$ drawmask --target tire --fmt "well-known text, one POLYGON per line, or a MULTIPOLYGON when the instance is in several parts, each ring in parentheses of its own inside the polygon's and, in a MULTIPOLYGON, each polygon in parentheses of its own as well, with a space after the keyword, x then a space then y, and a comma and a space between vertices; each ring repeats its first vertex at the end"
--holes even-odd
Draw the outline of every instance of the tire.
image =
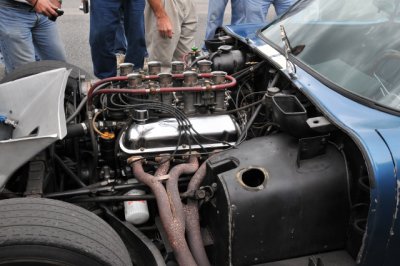
POLYGON ((67 83, 67 87, 74 88, 79 85, 79 78, 83 75, 88 79, 92 78, 87 72, 76 66, 65 62, 50 60, 42 60, 44 61, 39 61, 26 64, 19 67, 14 70, 5 76, 0 82, 0 84, 16 80, 25 77, 33 75, 47 71, 60 68, 64 68, 71 69, 71 72, 67 83))
POLYGON ((93 213, 74 205, 59 201, 41 198, 13 198, 15 199, 0 200, 0 266, 23 265, 29 266, 44 265, 111 265, 122 266, 133 265, 126 247, 116 232, 104 221, 93 213))

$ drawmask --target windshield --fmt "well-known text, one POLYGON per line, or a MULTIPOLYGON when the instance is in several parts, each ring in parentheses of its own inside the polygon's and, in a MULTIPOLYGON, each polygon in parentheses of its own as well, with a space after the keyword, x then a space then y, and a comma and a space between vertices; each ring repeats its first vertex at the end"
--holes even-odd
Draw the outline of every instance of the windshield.
POLYGON ((350 92, 381 105, 400 111, 400 21, 399 0, 300 0, 282 17, 271 24, 261 32, 263 38, 275 46, 283 47, 279 26, 283 25, 290 43, 293 56, 323 77, 350 92))

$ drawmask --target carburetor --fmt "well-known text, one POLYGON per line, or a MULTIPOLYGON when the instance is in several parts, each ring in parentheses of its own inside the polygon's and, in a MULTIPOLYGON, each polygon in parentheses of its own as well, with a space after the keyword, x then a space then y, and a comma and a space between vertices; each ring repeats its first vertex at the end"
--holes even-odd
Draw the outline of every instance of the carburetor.
POLYGON ((132 64, 126 63, 120 65, 120 80, 124 81, 119 85, 119 89, 114 89, 118 96, 112 94, 106 102, 110 107, 108 113, 116 117, 124 117, 123 111, 112 111, 126 109, 132 118, 119 139, 119 146, 122 152, 129 154, 137 154, 220 148, 227 147, 234 144, 240 131, 238 124, 232 116, 226 113, 227 108, 226 93, 228 88, 235 86, 236 80, 222 71, 212 71, 212 62, 207 60, 201 60, 192 68, 185 68, 185 63, 178 61, 172 62, 171 73, 161 72, 161 62, 155 61, 148 62, 148 71, 134 72, 132 64))

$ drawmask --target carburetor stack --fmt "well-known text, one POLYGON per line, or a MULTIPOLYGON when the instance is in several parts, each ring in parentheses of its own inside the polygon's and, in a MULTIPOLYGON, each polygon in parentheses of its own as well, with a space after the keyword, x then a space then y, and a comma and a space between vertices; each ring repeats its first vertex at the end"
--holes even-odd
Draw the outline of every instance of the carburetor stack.
POLYGON ((170 105, 174 104, 178 108, 184 111, 186 115, 199 114, 208 114, 225 111, 227 105, 225 101, 225 90, 214 90, 211 85, 222 85, 227 83, 227 76, 226 72, 220 71, 216 71, 212 72, 212 62, 207 60, 201 60, 197 62, 197 67, 185 71, 185 66, 183 62, 179 61, 175 61, 171 63, 171 73, 161 72, 161 62, 155 61, 148 62, 148 69, 147 73, 133 71, 133 65, 129 63, 124 63, 120 65, 120 75, 127 77, 128 82, 127 87, 131 89, 148 89, 150 92, 146 99, 159 102, 170 105), (181 92, 176 91, 172 88, 180 88, 178 87, 191 88, 204 88, 200 90, 185 90, 181 92), (171 93, 150 93, 153 92, 158 92, 160 88, 170 88, 171 93))
POLYGON ((148 71, 133 72, 133 64, 125 63, 120 65, 120 76, 125 77, 126 82, 120 85, 121 91, 129 93, 122 93, 109 102, 111 107, 121 107, 126 106, 133 120, 119 140, 120 149, 127 154, 134 154, 153 153, 202 149, 221 148, 226 147, 235 143, 240 129, 233 117, 225 113, 227 109, 226 96, 227 89, 236 86, 236 80, 222 71, 212 71, 212 62, 207 60, 199 60, 194 68, 186 68, 184 62, 176 61, 171 63, 171 73, 161 72, 161 62, 155 61, 148 62, 148 71))

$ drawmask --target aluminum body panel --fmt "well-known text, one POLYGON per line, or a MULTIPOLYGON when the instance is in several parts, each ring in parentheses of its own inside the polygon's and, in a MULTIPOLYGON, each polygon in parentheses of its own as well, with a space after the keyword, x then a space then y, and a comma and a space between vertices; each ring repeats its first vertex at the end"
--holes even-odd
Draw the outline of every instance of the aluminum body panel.
POLYGON ((13 131, 11 139, 0 141, 0 189, 4 186, 11 174, 36 154, 58 139, 62 139, 66 134, 66 126, 64 108, 64 92, 70 71, 65 69, 57 69, 3 84, 0 85, 0 114, 5 115, 11 119, 19 123, 13 131))
MULTIPOLYGON (((187 132, 182 132, 182 136, 179 136, 178 124, 176 118, 168 118, 154 122, 143 124, 132 124, 121 138, 120 143, 121 150, 129 154, 136 154, 161 152, 174 151, 180 138, 181 145, 178 146, 178 150, 198 149, 202 147, 196 143, 187 143, 187 132)), ((189 119, 195 131, 206 138, 196 137, 204 148, 213 148, 226 147, 228 142, 233 145, 237 138, 239 131, 239 127, 232 117, 228 115, 214 115, 216 116, 190 117, 189 119)), ((191 133, 196 136, 195 132, 191 128, 191 133)))

